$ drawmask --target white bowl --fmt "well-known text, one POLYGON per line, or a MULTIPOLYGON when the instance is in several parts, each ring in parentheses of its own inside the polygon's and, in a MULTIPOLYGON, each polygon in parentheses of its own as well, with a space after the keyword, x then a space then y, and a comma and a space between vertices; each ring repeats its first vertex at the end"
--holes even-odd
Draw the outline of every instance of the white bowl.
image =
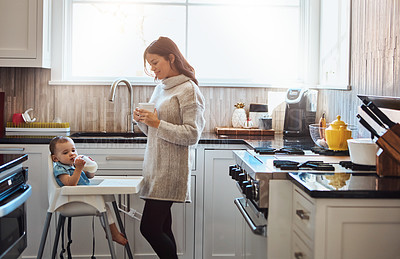
POLYGON ((349 139, 347 140, 351 161, 356 164, 365 165, 372 165, 372 166, 376 165, 376 154, 378 150, 378 146, 371 139, 367 138, 360 138, 356 139, 349 139))

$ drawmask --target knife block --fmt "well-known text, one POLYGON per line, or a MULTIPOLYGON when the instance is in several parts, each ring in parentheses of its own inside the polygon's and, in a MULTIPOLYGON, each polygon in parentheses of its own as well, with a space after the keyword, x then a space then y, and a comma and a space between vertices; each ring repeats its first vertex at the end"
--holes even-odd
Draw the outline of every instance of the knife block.
POLYGON ((377 154, 376 166, 377 174, 380 176, 400 176, 400 163, 396 160, 391 157, 385 150, 381 149, 380 148, 377 154))
POLYGON ((400 124, 396 124, 389 129, 380 137, 377 139, 376 143, 385 153, 384 157, 389 156, 394 160, 400 165, 400 124))

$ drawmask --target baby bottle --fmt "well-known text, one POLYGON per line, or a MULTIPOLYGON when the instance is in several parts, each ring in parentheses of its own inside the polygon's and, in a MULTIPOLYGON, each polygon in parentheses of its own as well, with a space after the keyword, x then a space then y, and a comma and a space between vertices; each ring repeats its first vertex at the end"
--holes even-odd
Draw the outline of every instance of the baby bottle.
POLYGON ((97 163, 90 157, 88 156, 81 156, 84 161, 86 162, 84 166, 83 171, 91 173, 95 173, 97 171, 98 167, 97 163))

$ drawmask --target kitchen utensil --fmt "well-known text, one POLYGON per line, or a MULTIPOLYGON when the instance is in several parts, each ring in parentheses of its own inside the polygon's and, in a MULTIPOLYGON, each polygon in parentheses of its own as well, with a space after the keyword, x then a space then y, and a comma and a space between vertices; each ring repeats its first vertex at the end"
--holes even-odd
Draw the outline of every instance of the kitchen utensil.
POLYGON ((351 130, 347 129, 347 125, 344 121, 340 120, 342 116, 338 115, 336 120, 331 123, 329 127, 325 130, 326 140, 327 143, 330 150, 334 150, 338 151, 341 150, 346 150, 348 149, 347 144, 347 139, 351 138, 352 134, 351 130))
POLYGON ((259 119, 259 128, 262 129, 266 130, 271 129, 272 129, 272 118, 264 117, 260 118, 259 119))
POLYGON ((347 140, 349 151, 350 157, 352 162, 359 165, 372 165, 372 166, 376 165, 376 159, 378 148, 377 144, 372 140, 367 138, 361 138, 359 139, 349 139, 347 140))
POLYGON ((365 104, 362 104, 361 107, 362 110, 368 115, 380 126, 385 129, 387 129, 386 127, 374 114, 365 104))
POLYGON ((258 128, 260 128, 259 123, 259 119, 265 117, 269 117, 268 110, 268 105, 266 104, 259 104, 251 103, 249 107, 249 117, 250 119, 253 123, 253 127, 258 128))
POLYGON ((24 121, 27 123, 35 122, 36 120, 36 118, 31 119, 30 115, 28 114, 30 111, 34 111, 32 110, 34 109, 30 108, 29 109, 25 111, 22 115, 24 121))
POLYGON ((358 114, 356 115, 359 120, 360 124, 364 126, 372 135, 378 138, 381 136, 368 124, 369 123, 365 121, 361 116, 361 115, 358 114))
POLYGON ((395 123, 388 118, 372 101, 363 100, 364 104, 380 119, 383 123, 389 126, 389 129, 397 124, 395 123))

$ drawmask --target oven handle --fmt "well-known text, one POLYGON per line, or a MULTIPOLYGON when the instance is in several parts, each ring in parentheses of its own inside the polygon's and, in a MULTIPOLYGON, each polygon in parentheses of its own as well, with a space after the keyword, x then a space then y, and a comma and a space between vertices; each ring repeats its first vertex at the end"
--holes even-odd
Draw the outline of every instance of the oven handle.
POLYGON ((32 187, 29 185, 27 185, 27 189, 25 189, 25 191, 17 196, 13 199, 2 206, 0 206, 0 217, 2 217, 10 213, 27 201, 27 200, 31 195, 32 191, 32 187))
POLYGON ((264 225, 258 226, 254 224, 251 218, 247 213, 243 207, 242 203, 241 205, 241 200, 244 200, 244 198, 236 198, 234 201, 235 204, 244 218, 246 222, 251 229, 253 233, 257 235, 266 236, 266 226, 264 225))

